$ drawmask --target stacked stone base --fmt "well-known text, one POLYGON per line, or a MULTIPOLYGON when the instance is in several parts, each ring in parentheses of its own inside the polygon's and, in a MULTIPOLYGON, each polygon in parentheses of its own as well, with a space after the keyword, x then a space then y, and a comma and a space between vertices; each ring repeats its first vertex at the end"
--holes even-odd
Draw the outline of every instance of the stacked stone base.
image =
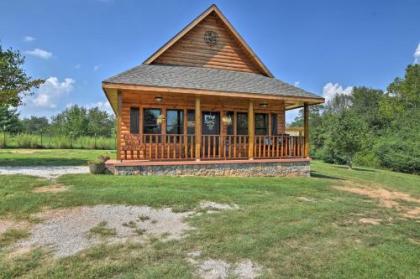
POLYGON ((138 175, 149 176, 153 175, 158 176, 226 176, 247 177, 256 176, 260 177, 273 176, 310 176, 310 160, 300 160, 302 161, 278 162, 258 162, 236 163, 232 162, 226 163, 208 163, 202 162, 198 163, 178 164, 180 163, 168 164, 167 162, 162 164, 143 164, 135 165, 113 164, 107 164, 107 167, 110 172, 117 175, 138 175))

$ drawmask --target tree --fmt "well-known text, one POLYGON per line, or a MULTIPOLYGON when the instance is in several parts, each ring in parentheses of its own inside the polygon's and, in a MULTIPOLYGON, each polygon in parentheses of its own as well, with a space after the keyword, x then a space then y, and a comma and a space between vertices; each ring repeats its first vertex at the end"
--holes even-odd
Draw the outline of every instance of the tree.
POLYGON ((67 136, 76 137, 87 135, 88 129, 88 123, 87 112, 86 108, 75 105, 68 108, 64 111, 58 114, 52 118, 52 124, 51 122, 52 129, 56 134, 67 135, 67 136))
POLYGON ((105 111, 100 110, 98 107, 90 108, 87 114, 88 122, 88 135, 93 136, 97 135, 98 136, 110 137, 112 135, 112 131, 114 127, 114 118, 105 111))
POLYGON ((18 114, 16 109, 10 108, 9 106, 5 105, 0 105, 0 129, 3 131, 11 133, 15 133, 19 132, 21 128, 19 120, 19 114, 18 114))
POLYGON ((366 136, 368 133, 368 128, 365 121, 362 121, 358 115, 351 110, 347 110, 340 113, 336 119, 335 124, 329 128, 331 128, 331 132, 329 140, 330 147, 338 153, 345 161, 349 168, 352 168, 353 160, 354 156, 357 152, 361 151, 365 143, 367 137, 366 136))
POLYGON ((30 118, 26 118, 21 121, 22 129, 24 132, 29 133, 39 133, 42 131, 47 131, 49 127, 49 122, 47 118, 45 117, 41 117, 31 116, 30 118))
POLYGON ((25 95, 32 94, 31 90, 40 86, 45 81, 40 79, 33 79, 25 73, 22 67, 24 63, 24 57, 17 51, 10 49, 3 51, 3 50, 0 44, 0 105, 4 106, 5 105, 15 107, 19 106, 22 102, 22 97, 25 95))
POLYGON ((354 87, 351 96, 352 103, 351 108, 357 115, 365 120, 372 131, 379 132, 387 123, 382 115, 381 115, 379 106, 384 97, 384 94, 382 90, 373 89, 365 87, 354 87))

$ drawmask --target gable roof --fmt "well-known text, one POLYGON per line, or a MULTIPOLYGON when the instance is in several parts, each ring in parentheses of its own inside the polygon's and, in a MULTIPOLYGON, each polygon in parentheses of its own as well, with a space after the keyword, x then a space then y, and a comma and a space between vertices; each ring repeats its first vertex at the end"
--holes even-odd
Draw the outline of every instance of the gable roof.
POLYGON ((269 77, 273 77, 272 73, 269 70, 235 29, 219 9, 213 4, 206 10, 200 15, 196 18, 177 34, 148 58, 142 63, 147 65, 151 64, 167 50, 187 34, 191 30, 195 27, 207 17, 212 13, 215 13, 227 28, 233 36, 239 43, 245 52, 249 57, 258 67, 263 74, 269 77))
POLYGON ((319 96, 276 79, 253 73, 248 73, 217 69, 195 67, 160 65, 140 65, 127 71, 105 80, 103 84, 139 85, 153 87, 191 89, 227 92, 232 93, 232 97, 237 93, 248 93, 262 95, 270 95, 282 97, 295 97, 315 99, 321 103, 324 99, 319 96))

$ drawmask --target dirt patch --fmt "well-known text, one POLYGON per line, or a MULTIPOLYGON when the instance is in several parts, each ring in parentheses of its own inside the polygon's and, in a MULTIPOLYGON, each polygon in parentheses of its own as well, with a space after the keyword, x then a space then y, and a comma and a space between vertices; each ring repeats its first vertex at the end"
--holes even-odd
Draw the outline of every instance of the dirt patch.
POLYGON ((301 202, 315 202, 315 200, 313 199, 308 198, 304 197, 297 197, 297 200, 301 202))
POLYGON ((52 193, 68 191, 68 189, 65 185, 61 184, 53 184, 51 185, 39 187, 37 187, 32 191, 35 193, 52 193))
POLYGON ((199 207, 200 209, 205 210, 211 213, 212 212, 227 210, 239 209, 238 208, 240 207, 238 205, 234 204, 231 205, 227 204, 218 203, 210 201, 201 201, 199 207))
POLYGON ((245 279, 251 279, 256 278, 261 275, 262 271, 262 267, 254 263, 250 260, 246 259, 234 264, 228 263, 222 260, 212 259, 202 260, 198 260, 197 257, 201 256, 201 251, 194 251, 187 254, 188 256, 188 261, 195 266, 197 270, 197 274, 200 278, 207 279, 223 279, 232 277, 236 278, 245 279))
POLYGON ((374 225, 378 225, 380 224, 382 220, 381 219, 369 218, 361 218, 360 220, 359 218, 359 223, 364 224, 374 225))
POLYGON ((191 212, 175 213, 169 208, 159 209, 154 209, 149 207, 141 206, 103 205, 99 205, 91 207, 79 207, 67 209, 51 210, 36 215, 43 221, 33 226, 31 230, 31 237, 20 241, 15 246, 16 250, 25 249, 36 247, 50 247, 56 257, 63 257, 75 254, 94 245, 102 243, 118 243, 130 240, 142 243, 151 238, 160 238, 164 240, 178 239, 184 236, 185 232, 192 228, 185 222, 185 218, 191 215, 191 212), (102 231, 109 230, 115 231, 115 234, 105 236, 92 233, 92 229, 98 228, 98 224, 102 231))
POLYGON ((0 235, 1 235, 7 231, 9 230, 16 229, 16 230, 25 229, 29 227, 30 225, 28 222, 24 221, 17 221, 6 219, 0 219, 0 235))
POLYGON ((38 152, 37 150, 25 149, 16 149, 11 151, 8 153, 17 154, 34 154, 38 152))
POLYGON ((13 175, 17 174, 26 175, 37 176, 49 179, 51 179, 67 174, 74 174, 89 173, 89 168, 86 166, 46 166, 24 167, 13 167, 7 166, 5 167, 0 167, 0 175, 13 175))
POLYGON ((407 218, 417 219, 420 218, 420 207, 410 207, 401 205, 401 201, 419 204, 420 206, 420 199, 413 197, 406 193, 394 191, 390 191, 379 186, 374 187, 374 186, 367 187, 356 183, 345 182, 342 186, 336 186, 333 188, 343 191, 354 193, 360 195, 366 196, 370 198, 378 200, 383 207, 389 208, 393 208, 400 212, 401 215, 407 218))
POLYGON ((202 262, 198 265, 198 274, 201 278, 206 279, 220 279, 227 278, 229 274, 230 264, 220 260, 209 259, 202 262))

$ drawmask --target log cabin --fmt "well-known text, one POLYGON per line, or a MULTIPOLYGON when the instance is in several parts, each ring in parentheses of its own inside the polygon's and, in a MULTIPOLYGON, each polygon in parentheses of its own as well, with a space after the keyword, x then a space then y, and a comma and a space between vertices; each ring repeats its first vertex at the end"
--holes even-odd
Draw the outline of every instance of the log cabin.
POLYGON ((276 79, 217 7, 212 5, 148 58, 142 64, 102 81, 102 88, 116 115, 117 122, 116 145, 117 153, 116 160, 109 160, 106 165, 115 174, 166 175, 208 175, 263 176, 309 175, 310 166, 309 149, 309 125, 308 120, 309 106, 324 103, 324 98, 276 79), (304 133, 297 135, 287 134, 285 128, 285 111, 304 107, 304 133))

